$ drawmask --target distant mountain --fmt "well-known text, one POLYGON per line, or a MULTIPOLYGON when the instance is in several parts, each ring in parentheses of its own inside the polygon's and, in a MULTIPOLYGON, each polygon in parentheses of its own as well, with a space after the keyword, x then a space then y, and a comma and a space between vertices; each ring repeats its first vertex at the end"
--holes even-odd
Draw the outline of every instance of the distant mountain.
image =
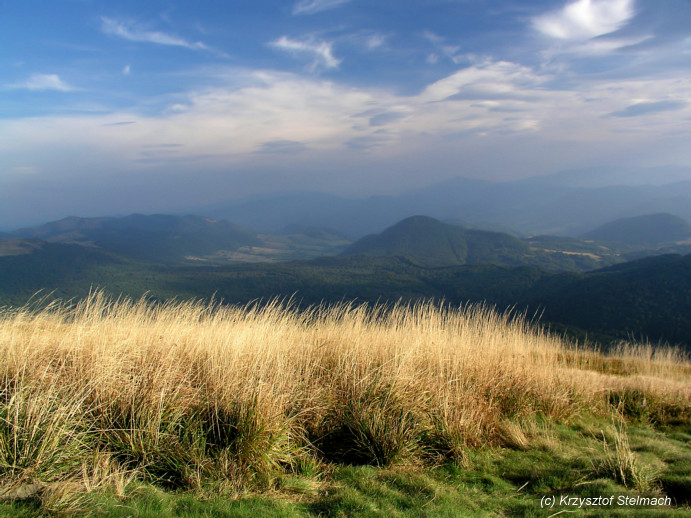
POLYGON ((37 238, 51 243, 74 244, 98 248, 127 257, 139 260, 168 263, 178 262, 215 253, 221 250, 235 250, 243 246, 258 246, 262 243, 253 232, 224 220, 215 220, 194 216, 149 215, 134 214, 120 218, 83 218, 71 217, 58 221, 35 227, 13 231, 0 236, 10 238, 37 238))
POLYGON ((340 240, 342 241, 347 240, 347 237, 336 231, 322 227, 318 227, 296 224, 289 224, 279 230, 276 234, 288 236, 292 235, 295 236, 303 236, 315 239, 326 240, 340 240))
POLYGON ((424 216, 415 216, 406 219, 378 234, 364 237, 347 248, 343 255, 364 255, 404 257, 418 264, 426 266, 442 266, 485 263, 517 265, 529 251, 528 246, 516 238, 507 234, 466 229, 459 226, 444 223, 435 219, 424 216))
POLYGON ((687 181, 691 180, 691 167, 667 165, 652 167, 641 167, 629 166, 607 167, 603 166, 577 169, 570 169, 547 175, 533 177, 523 181, 535 183, 558 185, 569 187, 594 188, 622 185, 637 186, 651 185, 656 186, 687 181))
POLYGON ((691 239, 691 224, 682 218, 668 213, 653 214, 628 218, 621 218, 598 227, 582 235, 582 239, 598 241, 608 243, 619 243, 631 246, 652 247, 657 247, 691 239))
POLYGON ((405 219, 378 234, 368 235, 349 246, 341 255, 346 256, 358 255, 400 257, 420 266, 431 267, 488 264, 503 266, 529 265, 550 271, 571 270, 583 271, 621 262, 620 258, 607 249, 568 238, 560 238, 538 240, 520 239, 507 233, 469 229, 456 225, 448 224, 426 216, 415 216, 405 219), (573 243, 580 243, 580 248, 573 243))
POLYGON ((227 203, 200 209, 196 211, 217 218, 226 218, 262 232, 276 232, 289 224, 330 228, 353 239, 380 232, 405 218, 415 215, 423 215, 442 220, 459 220, 467 223, 468 227, 512 230, 521 235, 547 234, 577 236, 588 230, 618 218, 663 212, 669 212, 691 220, 691 181, 660 185, 608 185, 588 187, 574 181, 563 181, 550 177, 538 177, 512 182, 492 182, 459 177, 422 188, 415 189, 398 195, 350 199, 322 193, 290 193, 227 203))
POLYGON ((292 192, 290 193, 251 197, 246 199, 231 201, 210 206, 197 208, 195 212, 217 218, 224 218, 262 233, 279 233, 287 225, 297 225, 301 227, 329 227, 329 215, 342 210, 347 210, 355 201, 330 194, 317 192, 292 192))

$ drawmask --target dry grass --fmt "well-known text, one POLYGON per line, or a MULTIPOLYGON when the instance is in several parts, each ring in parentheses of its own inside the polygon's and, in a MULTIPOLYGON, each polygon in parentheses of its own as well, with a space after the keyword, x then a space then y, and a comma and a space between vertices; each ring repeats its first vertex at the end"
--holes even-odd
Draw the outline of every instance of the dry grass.
POLYGON ((656 353, 641 348, 621 349, 611 356, 575 349, 516 318, 477 306, 454 309, 425 304, 389 308, 348 305, 298 312, 281 303, 241 308, 191 302, 173 302, 155 305, 146 301, 112 300, 96 292, 75 306, 53 304, 43 309, 4 309, 0 314, 0 477, 14 484, 81 480, 86 488, 112 487, 120 491, 125 480, 135 476, 173 487, 200 488, 211 481, 233 491, 246 487, 271 487, 282 474, 310 470, 323 461, 380 465, 433 462, 443 459, 462 460, 467 449, 493 443, 522 448, 538 433, 527 422, 537 414, 560 422, 590 412, 607 414, 613 405, 625 414, 661 420, 686 417, 691 402, 688 360, 676 352, 656 353))
POLYGON ((595 467, 596 474, 610 477, 627 487, 632 488, 644 493, 656 489, 657 478, 659 474, 652 466, 643 464, 631 449, 628 435, 622 417, 615 413, 611 430, 612 440, 608 441, 604 431, 602 433, 604 456, 595 467))

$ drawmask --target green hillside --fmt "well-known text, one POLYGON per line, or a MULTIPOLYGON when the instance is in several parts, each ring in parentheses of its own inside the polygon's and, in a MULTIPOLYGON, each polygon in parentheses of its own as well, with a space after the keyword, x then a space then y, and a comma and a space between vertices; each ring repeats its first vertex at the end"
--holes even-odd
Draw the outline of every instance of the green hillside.
POLYGON ((504 233, 475 230, 469 230, 459 226, 444 223, 433 218, 422 216, 415 216, 406 219, 376 235, 369 235, 356 242, 345 251, 343 255, 364 255, 405 257, 417 264, 428 266, 441 266, 488 263, 514 265, 522 264, 522 258, 529 254, 529 247, 518 239, 504 233))
POLYGON ((338 255, 352 240, 327 229, 293 225, 286 226, 279 234, 259 234, 224 220, 214 220, 197 216, 152 215, 148 216, 134 214, 120 218, 82 218, 72 217, 38 226, 0 234, 0 239, 37 239, 54 243, 75 244, 100 249, 135 260, 171 264, 229 264, 243 262, 277 262, 295 260, 307 260, 326 255, 338 255))
POLYGON ((0 250, 8 250, 8 242, 15 242, 14 251, 21 250, 22 253, 0 254, 0 305, 16 305, 25 303, 30 297, 40 291, 44 294, 52 293, 56 297, 70 299, 87 293, 92 285, 109 285, 113 290, 126 287, 113 279, 137 279, 137 286, 145 276, 143 267, 129 263, 101 249, 86 247, 74 244, 59 244, 36 240, 0 239, 0 250))
POLYGON ((121 255, 139 260, 155 262, 174 263, 212 254, 222 250, 235 250, 243 246, 261 246, 261 242, 253 232, 223 220, 212 220, 196 216, 147 215, 134 214, 120 218, 78 218, 72 217, 40 226, 7 233, 4 237, 37 238, 56 243, 71 243, 93 246, 121 255))
POLYGON ((544 307, 544 320, 563 323, 598 334, 615 336, 624 339, 662 339, 670 342, 691 344, 691 255, 682 256, 672 254, 646 258, 583 274, 564 274, 556 276, 535 287, 534 296, 524 299, 535 307, 544 307))
POLYGON ((547 237, 527 239, 520 239, 507 233, 469 229, 439 221, 433 218, 422 216, 415 216, 406 219, 380 233, 367 236, 354 243, 344 251, 343 256, 357 255, 402 257, 417 265, 428 267, 489 264, 508 266, 530 265, 551 271, 573 270, 582 271, 614 264, 622 260, 617 254, 606 248, 572 239, 547 237))

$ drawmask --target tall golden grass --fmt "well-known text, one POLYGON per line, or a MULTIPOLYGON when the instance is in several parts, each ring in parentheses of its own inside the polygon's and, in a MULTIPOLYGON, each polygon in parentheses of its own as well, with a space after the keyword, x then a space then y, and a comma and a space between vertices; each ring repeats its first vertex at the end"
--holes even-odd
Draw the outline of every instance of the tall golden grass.
POLYGON ((585 413, 608 413, 614 406, 622 413, 653 420, 686 418, 691 401, 690 364, 679 351, 629 347, 608 355, 572 346, 509 313, 501 314, 482 306, 452 308, 429 303, 389 307, 346 304, 300 311, 278 300, 262 306, 233 307, 192 301, 154 304, 146 300, 111 299, 97 291, 75 305, 53 303, 41 309, 7 308, 0 311, 0 477, 15 482, 81 480, 90 488, 133 474, 174 487, 197 488, 211 481, 237 488, 266 486, 285 472, 307 470, 325 461, 383 465, 461 460, 468 449, 488 444, 511 445, 524 441, 517 423, 538 415, 562 422, 585 413))

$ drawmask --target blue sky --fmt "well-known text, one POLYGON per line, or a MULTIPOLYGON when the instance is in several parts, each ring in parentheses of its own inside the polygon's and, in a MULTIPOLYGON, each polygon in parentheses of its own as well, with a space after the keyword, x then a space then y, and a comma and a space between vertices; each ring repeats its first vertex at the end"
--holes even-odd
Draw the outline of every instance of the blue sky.
POLYGON ((687 0, 576 0, 572 1, 462 0, 215 0, 177 1, 1 0, 0 17, 0 227, 63 216, 179 210, 257 193, 290 190, 322 190, 354 196, 399 191, 456 176, 506 180, 588 166, 691 165, 691 3, 687 0))

